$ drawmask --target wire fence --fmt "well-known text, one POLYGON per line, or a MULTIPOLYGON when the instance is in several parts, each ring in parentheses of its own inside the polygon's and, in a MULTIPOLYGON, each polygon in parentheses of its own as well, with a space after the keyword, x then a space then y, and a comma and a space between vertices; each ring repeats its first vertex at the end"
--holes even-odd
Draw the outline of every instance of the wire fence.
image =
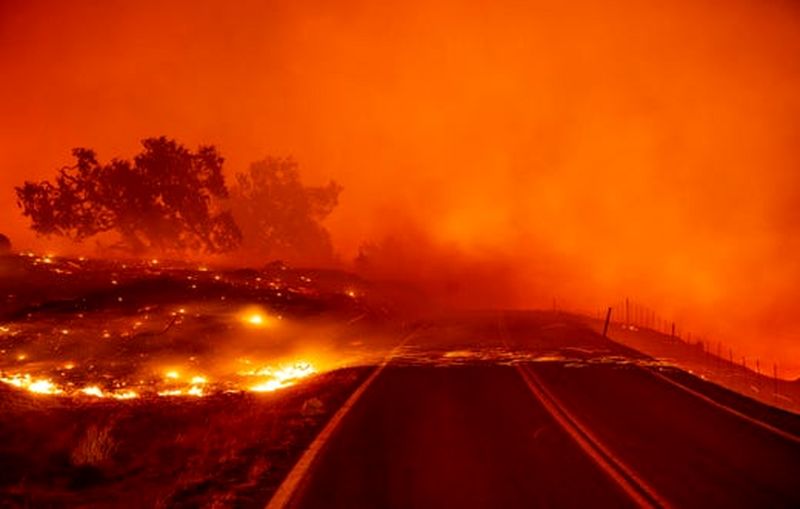
MULTIPOLYGON (((607 336, 610 329, 658 334, 677 345, 681 344, 707 356, 709 361, 719 367, 740 369, 756 375, 760 380, 762 376, 772 380, 772 391, 775 398, 779 397, 779 365, 773 362, 770 374, 768 365, 765 367, 760 358, 749 358, 743 355, 738 356, 733 348, 719 340, 714 341, 704 335, 693 334, 690 330, 685 329, 675 320, 663 316, 653 308, 636 301, 626 298, 620 300, 605 308, 596 310, 592 313, 579 312, 579 314, 588 314, 603 324, 603 335, 607 336)), ((559 310, 558 303, 554 298, 553 303, 554 310, 559 310)))

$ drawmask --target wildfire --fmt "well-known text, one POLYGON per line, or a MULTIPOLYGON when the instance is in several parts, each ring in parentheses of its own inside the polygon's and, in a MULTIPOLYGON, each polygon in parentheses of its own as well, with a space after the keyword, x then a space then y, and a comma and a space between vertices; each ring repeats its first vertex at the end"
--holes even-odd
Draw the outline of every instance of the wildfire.
MULTIPOLYGON (((161 356, 162 348, 171 347, 174 334, 191 333, 193 327, 204 326, 203 318, 212 317, 246 329, 254 336, 269 333, 286 323, 285 318, 266 304, 251 303, 232 310, 226 305, 185 302, 177 302, 168 306, 154 305, 140 305, 135 316, 115 315, 116 310, 108 311, 110 317, 77 312, 71 319, 54 324, 48 320, 27 322, 18 324, 0 322, 0 337, 4 343, 0 355, 0 382, 29 393, 79 399, 81 403, 166 397, 198 398, 228 392, 271 392, 295 385, 318 371, 311 364, 301 360, 272 361, 257 357, 208 359, 185 352, 161 356), (158 344, 153 352, 135 350, 137 354, 124 357, 105 358, 83 357, 80 353, 93 350, 76 347, 101 338, 104 346, 118 340, 128 342, 134 338, 148 338, 141 342, 158 344), (69 351, 68 357, 52 355, 69 351), (243 363, 230 367, 233 359, 243 363), (44 344, 40 349, 30 339, 44 344), (52 351, 50 343, 59 347, 52 351)), ((138 271, 151 266, 167 267, 167 263, 153 259, 131 268, 122 263, 103 275, 103 281, 117 287, 129 279, 129 271, 138 271)), ((32 260, 50 264, 49 271, 68 265, 86 269, 65 259, 49 255, 31 255, 32 260)), ((275 285, 279 291, 285 287, 282 281, 256 278, 260 285, 275 285)), ((112 298, 122 303, 124 294, 116 294, 112 298)), ((205 278, 222 279, 220 275, 212 273, 205 278)), ((191 281, 204 281, 202 277, 188 276, 191 281)), ((199 267, 197 272, 209 272, 208 267, 199 267)))
POLYGON ((9 377, 0 377, 0 381, 38 394, 60 394, 64 391, 58 387, 55 383, 48 379, 44 378, 35 379, 29 374, 16 374, 9 377))
POLYGON ((203 388, 199 386, 192 386, 187 390, 187 395, 192 396, 201 397, 205 395, 203 388))
POLYGON ((245 376, 261 377, 267 378, 250 387, 250 390, 256 392, 270 392, 293 385, 299 380, 315 373, 316 371, 312 365, 306 362, 299 362, 295 364, 282 367, 276 370, 269 367, 242 373, 245 376))
POLYGON ((117 392, 111 394, 111 397, 121 400, 127 400, 136 398, 140 395, 136 391, 130 390, 121 391, 117 392))
POLYGON ((81 393, 86 395, 100 398, 105 397, 105 394, 100 387, 95 385, 93 386, 87 386, 80 390, 81 393))
POLYGON ((276 324, 276 320, 280 320, 280 316, 276 317, 269 314, 259 307, 255 306, 245 308, 239 315, 239 319, 246 325, 256 328, 272 327, 276 324))
POLYGON ((263 315, 257 314, 253 314, 247 317, 247 322, 251 324, 252 325, 259 326, 263 325, 264 321, 264 319, 263 315))

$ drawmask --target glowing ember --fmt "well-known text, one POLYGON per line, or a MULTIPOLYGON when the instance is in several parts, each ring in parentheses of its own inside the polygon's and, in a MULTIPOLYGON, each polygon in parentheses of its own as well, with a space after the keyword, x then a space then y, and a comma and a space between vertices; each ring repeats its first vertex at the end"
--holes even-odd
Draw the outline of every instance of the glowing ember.
POLYGON ((276 319, 280 319, 280 317, 276 317, 267 312, 262 308, 258 306, 249 306, 241 311, 238 317, 240 321, 246 325, 257 328, 268 327, 273 327, 276 323, 276 319))
POLYGON ((263 325, 265 320, 264 319, 263 315, 257 314, 253 314, 248 317, 247 318, 247 322, 253 325, 259 326, 263 325))
POLYGON ((139 396, 137 392, 130 390, 126 391, 114 392, 111 396, 116 399, 125 400, 137 398, 139 396))

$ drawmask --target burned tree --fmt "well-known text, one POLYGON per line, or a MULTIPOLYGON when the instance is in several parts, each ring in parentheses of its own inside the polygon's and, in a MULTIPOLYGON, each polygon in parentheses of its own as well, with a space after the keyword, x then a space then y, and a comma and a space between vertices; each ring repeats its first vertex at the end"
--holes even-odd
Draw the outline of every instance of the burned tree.
POLYGON ((231 192, 233 213, 244 234, 244 248, 272 259, 281 259, 304 263, 323 263, 332 261, 333 251, 329 233, 321 222, 335 209, 342 187, 332 181, 322 187, 307 187, 301 183, 296 162, 288 158, 269 158, 252 164, 247 172, 238 174, 237 181, 231 192))
POLYGON ((223 159, 213 146, 201 146, 194 153, 170 138, 160 137, 142 140, 143 150, 132 161, 115 159, 105 164, 99 163, 93 150, 82 148, 73 149, 75 164, 61 169, 54 181, 26 182, 16 189, 18 204, 24 215, 30 218, 32 227, 38 234, 63 236, 78 241, 100 234, 113 231, 119 234, 120 240, 116 247, 135 253, 151 250, 167 253, 194 251, 217 253, 229 251, 241 243, 241 234, 230 213, 219 206, 228 195, 222 171, 223 159))

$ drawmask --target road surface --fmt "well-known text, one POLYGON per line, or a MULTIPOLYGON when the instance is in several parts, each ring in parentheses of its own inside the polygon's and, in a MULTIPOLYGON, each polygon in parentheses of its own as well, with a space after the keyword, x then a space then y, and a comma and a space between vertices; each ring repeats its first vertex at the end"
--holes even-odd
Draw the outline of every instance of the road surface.
MULTIPOLYGON (((370 383, 326 439, 307 468, 295 476, 283 506, 298 508, 438 508, 624 507, 800 507, 800 421, 796 416, 776 413, 779 429, 717 405, 663 378, 648 359, 576 325, 547 314, 486 314, 435 323, 417 336, 370 383)), ((760 408, 759 419, 773 411, 760 408)))

